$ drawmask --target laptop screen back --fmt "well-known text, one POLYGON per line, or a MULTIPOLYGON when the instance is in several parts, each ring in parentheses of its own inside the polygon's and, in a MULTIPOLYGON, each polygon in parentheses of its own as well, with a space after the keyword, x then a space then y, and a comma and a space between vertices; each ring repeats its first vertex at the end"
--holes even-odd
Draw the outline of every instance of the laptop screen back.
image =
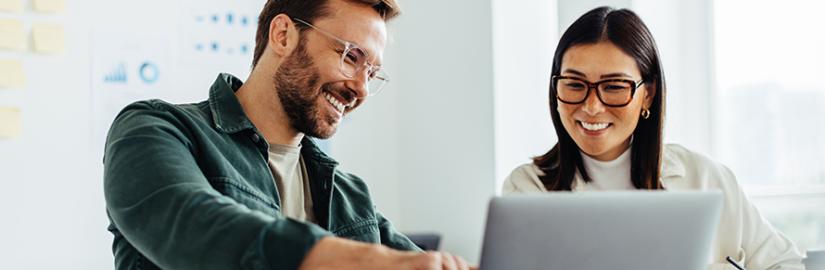
POLYGON ((588 192, 578 193, 562 192, 492 198, 490 203, 480 266, 482 270, 539 270, 557 269, 602 270, 606 269, 623 270, 656 269, 690 270, 705 269, 709 261, 711 244, 717 230, 722 204, 722 192, 631 191, 627 192, 588 192))

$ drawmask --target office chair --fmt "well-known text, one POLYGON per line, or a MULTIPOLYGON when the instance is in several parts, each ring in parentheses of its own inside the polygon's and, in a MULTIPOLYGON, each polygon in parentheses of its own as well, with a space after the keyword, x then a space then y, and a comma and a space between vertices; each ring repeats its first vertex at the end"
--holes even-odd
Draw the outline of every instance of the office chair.
POLYGON ((435 251, 439 250, 440 246, 440 240, 441 236, 439 234, 431 233, 412 233, 408 234, 405 234, 408 238, 420 248, 426 251, 435 251))
POLYGON ((807 270, 825 270, 825 250, 808 250, 807 253, 807 257, 804 262, 807 270))

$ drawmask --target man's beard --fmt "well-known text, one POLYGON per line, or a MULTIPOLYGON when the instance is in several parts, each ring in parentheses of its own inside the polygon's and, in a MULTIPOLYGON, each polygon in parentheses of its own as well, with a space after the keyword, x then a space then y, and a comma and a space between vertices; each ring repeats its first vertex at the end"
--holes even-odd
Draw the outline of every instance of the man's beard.
POLYGON ((292 55, 287 58, 277 70, 274 77, 278 97, 287 116, 293 128, 302 133, 309 136, 324 139, 331 137, 336 132, 335 119, 330 117, 323 117, 317 102, 325 90, 330 90, 331 86, 324 84, 318 92, 316 86, 320 78, 319 71, 314 66, 313 59, 305 52, 305 40, 301 40, 292 55))

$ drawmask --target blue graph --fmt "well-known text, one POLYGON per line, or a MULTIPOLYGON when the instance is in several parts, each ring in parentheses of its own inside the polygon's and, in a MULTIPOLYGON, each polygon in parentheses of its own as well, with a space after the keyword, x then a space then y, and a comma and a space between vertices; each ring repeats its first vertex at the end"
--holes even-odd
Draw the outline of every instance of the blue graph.
POLYGON ((137 74, 137 78, 145 84, 150 85, 156 83, 160 78, 161 73, 158 65, 151 61, 147 60, 141 63, 141 65, 136 68, 127 66, 125 62, 118 63, 115 67, 105 74, 103 80, 105 83, 116 84, 129 84, 128 73, 137 74))
POLYGON ((127 74, 126 67, 124 63, 120 63, 114 69, 107 73, 104 77, 104 82, 111 83, 127 83, 127 74))
POLYGON ((144 62, 139 69, 139 74, 144 83, 149 84, 153 84, 159 79, 160 73, 158 66, 150 62, 144 62))

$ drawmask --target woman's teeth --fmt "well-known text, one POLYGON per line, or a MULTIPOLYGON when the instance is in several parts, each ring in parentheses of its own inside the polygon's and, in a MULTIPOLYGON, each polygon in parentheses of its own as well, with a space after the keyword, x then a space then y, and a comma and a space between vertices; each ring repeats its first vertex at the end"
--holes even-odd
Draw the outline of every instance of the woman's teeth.
POLYGON ((340 112, 344 112, 346 106, 328 93, 324 93, 324 97, 340 112))
POLYGON ((591 131, 597 131, 602 130, 608 127, 609 125, 609 123, 592 123, 582 122, 580 121, 581 124, 584 129, 591 131))

